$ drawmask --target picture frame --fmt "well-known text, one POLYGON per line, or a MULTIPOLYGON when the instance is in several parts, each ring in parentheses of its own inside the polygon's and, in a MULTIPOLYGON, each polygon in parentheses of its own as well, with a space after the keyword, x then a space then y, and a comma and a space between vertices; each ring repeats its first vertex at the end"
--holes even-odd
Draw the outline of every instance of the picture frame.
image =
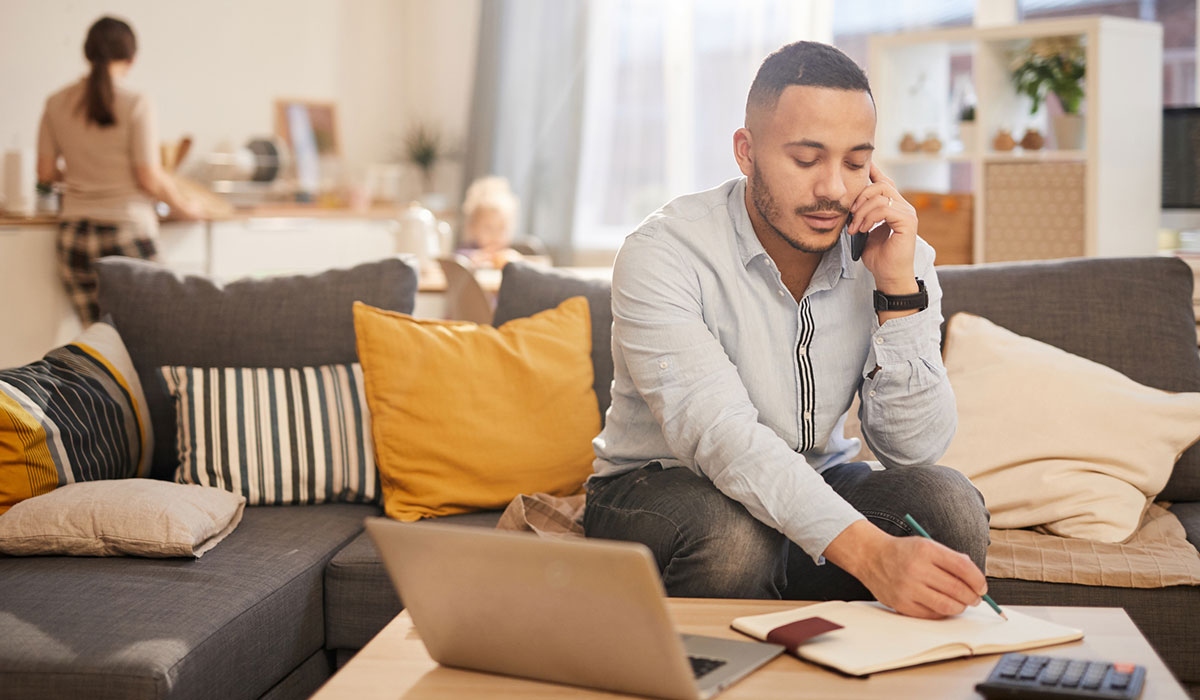
POLYGON ((278 138, 288 147, 292 154, 298 190, 305 196, 312 196, 319 191, 321 184, 321 170, 323 164, 327 166, 340 160, 341 153, 336 104, 331 101, 320 101, 301 99, 277 99, 275 105, 275 131, 278 138))
POLYGON ((319 157, 340 157, 341 149, 336 102, 305 99, 279 98, 275 102, 275 133, 290 148, 295 149, 294 135, 297 130, 311 129, 312 137, 319 157))

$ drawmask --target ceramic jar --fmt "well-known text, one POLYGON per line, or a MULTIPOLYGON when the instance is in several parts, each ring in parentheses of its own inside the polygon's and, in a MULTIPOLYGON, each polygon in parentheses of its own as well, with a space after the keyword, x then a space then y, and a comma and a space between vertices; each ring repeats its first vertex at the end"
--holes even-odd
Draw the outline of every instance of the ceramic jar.
POLYGON ((1016 143, 1008 129, 999 129, 992 142, 992 146, 995 151, 1010 151, 1015 147, 1016 143))
POLYGON ((1023 149, 1028 150, 1039 150, 1045 145, 1045 139, 1038 129, 1030 128, 1026 131, 1020 143, 1023 149))

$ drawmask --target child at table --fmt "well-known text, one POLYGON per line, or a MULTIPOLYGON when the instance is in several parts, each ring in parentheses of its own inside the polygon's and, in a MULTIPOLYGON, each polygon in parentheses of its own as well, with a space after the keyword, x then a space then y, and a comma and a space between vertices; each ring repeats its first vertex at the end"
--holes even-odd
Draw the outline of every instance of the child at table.
POLYGON ((522 255, 511 247, 519 206, 519 202, 505 178, 496 175, 476 179, 467 190, 463 206, 464 225, 463 234, 464 248, 458 251, 478 267, 501 268, 509 261, 521 259, 522 255))

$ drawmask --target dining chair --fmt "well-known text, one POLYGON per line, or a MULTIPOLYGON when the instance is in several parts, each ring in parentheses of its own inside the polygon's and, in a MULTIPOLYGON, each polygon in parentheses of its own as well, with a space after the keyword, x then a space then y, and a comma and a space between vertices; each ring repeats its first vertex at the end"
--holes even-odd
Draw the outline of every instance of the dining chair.
POLYGON ((445 305, 445 319, 450 320, 461 320, 485 324, 491 324, 493 317, 492 301, 475 277, 473 265, 462 255, 437 259, 446 280, 445 305))

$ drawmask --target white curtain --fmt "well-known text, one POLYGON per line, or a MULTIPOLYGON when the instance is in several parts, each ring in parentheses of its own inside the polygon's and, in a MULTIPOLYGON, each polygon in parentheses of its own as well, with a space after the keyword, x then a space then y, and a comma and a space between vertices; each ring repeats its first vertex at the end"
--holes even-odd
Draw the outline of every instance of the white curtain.
POLYGON ((493 174, 505 176, 522 202, 517 238, 532 236, 546 243, 557 264, 571 263, 571 236, 579 158, 584 92, 587 6, 585 0, 487 0, 482 3, 475 81, 465 166, 464 189, 474 178, 493 174))
POLYGON ((718 0, 600 0, 587 4, 588 46, 580 165, 574 219, 574 247, 584 249, 615 249, 640 220, 673 197, 714 186, 739 174, 732 152, 732 133, 743 124, 746 94, 764 56, 787 43, 803 39, 830 42, 832 35, 832 0, 743 0, 737 3, 718 0))

